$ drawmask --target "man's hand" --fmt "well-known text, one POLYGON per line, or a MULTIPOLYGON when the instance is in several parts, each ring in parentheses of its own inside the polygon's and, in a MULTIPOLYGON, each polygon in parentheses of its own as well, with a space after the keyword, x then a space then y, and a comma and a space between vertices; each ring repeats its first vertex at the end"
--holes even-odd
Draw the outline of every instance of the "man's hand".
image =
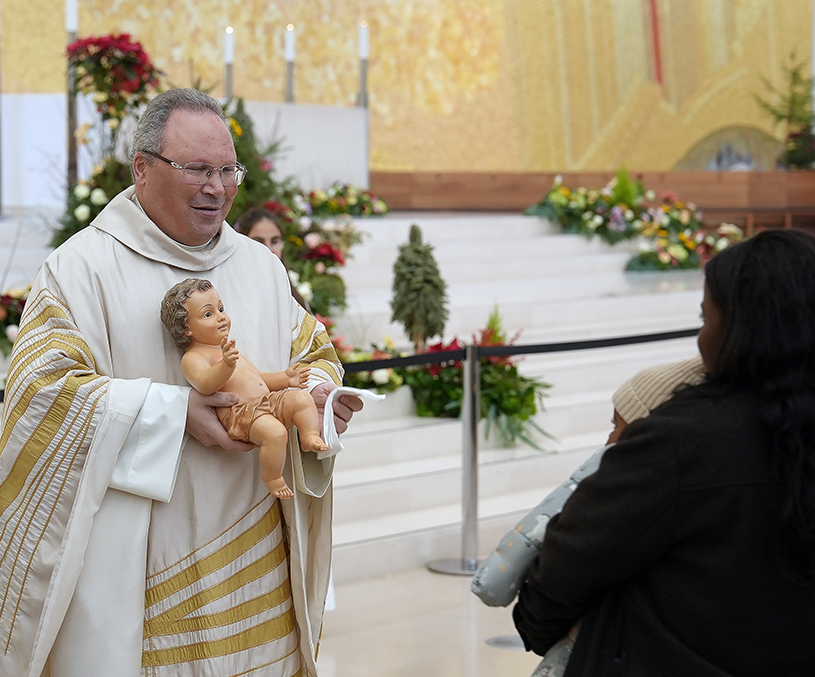
POLYGON ((220 446, 229 451, 243 452, 252 450, 256 445, 235 440, 229 437, 213 407, 231 406, 238 403, 239 398, 235 393, 217 392, 208 396, 203 395, 193 388, 189 396, 186 425, 186 431, 207 447, 220 446))
MULTIPOLYGON (((363 401, 354 395, 345 394, 338 397, 333 401, 333 413, 336 430, 340 434, 344 433, 347 429, 354 412, 360 411, 363 407, 363 401)), ((334 383, 327 382, 316 385, 311 391, 311 394, 317 406, 321 431, 322 426, 325 403, 329 393, 338 386, 334 383)))

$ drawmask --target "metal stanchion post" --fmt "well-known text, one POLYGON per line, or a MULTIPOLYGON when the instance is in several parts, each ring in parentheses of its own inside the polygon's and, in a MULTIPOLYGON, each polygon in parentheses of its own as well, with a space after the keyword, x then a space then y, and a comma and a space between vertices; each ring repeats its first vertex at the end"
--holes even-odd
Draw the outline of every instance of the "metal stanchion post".
POLYGON ((478 346, 468 345, 465 349, 463 396, 461 417, 463 430, 462 471, 462 555, 460 559, 446 559, 434 560, 426 565, 430 570, 439 573, 473 576, 479 565, 477 557, 478 545, 478 427, 480 404, 480 359, 478 346))

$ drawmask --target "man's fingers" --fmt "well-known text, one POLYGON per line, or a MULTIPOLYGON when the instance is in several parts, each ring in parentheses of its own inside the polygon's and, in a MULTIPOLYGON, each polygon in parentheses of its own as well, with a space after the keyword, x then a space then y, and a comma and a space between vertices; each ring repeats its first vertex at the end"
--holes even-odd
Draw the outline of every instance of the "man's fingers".
POLYGON ((362 410, 364 403, 357 395, 345 394, 335 398, 335 413, 337 413, 337 404, 344 408, 343 411, 348 410, 348 418, 341 416, 345 421, 349 420, 353 413, 362 410))
POLYGON ((208 396, 204 396, 204 400, 202 403, 208 406, 215 407, 224 407, 231 406, 238 403, 240 398, 236 393, 218 391, 208 396))

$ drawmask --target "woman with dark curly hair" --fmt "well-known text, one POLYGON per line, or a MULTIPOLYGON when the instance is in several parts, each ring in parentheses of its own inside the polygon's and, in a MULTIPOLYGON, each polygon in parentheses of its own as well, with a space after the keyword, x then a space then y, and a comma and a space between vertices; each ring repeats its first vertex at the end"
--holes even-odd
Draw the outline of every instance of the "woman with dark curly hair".
POLYGON ((528 649, 542 655, 583 617, 565 676, 696 677, 759 676, 810 677, 815 674, 815 332, 815 236, 799 231, 766 231, 719 254, 708 263, 698 344, 708 375, 701 385, 685 388, 645 418, 630 424, 606 453, 598 471, 581 483, 559 517, 550 522, 539 558, 531 567, 514 611, 515 623, 528 649))

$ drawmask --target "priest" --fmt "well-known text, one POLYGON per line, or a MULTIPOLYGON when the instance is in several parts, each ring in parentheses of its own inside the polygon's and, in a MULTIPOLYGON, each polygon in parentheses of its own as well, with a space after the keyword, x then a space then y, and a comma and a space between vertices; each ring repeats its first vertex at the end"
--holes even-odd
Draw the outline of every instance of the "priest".
MULTIPOLYGON (((260 478, 258 454, 251 445, 229 439, 212 407, 233 405, 237 397, 223 392, 206 397, 189 389, 180 368, 180 353, 157 317, 164 291, 186 277, 205 277, 218 287, 240 332, 240 343, 262 371, 281 371, 297 361, 310 367, 309 388, 319 409, 343 373, 324 327, 293 300, 284 266, 265 247, 234 232, 224 221, 246 172, 237 160, 231 133, 219 103, 198 90, 174 89, 155 97, 140 118, 131 150, 134 185, 115 197, 93 223, 51 254, 33 284, 8 371, 0 459, 0 675, 64 677, 95 675, 174 677, 257 674, 285 677, 314 675, 331 555, 331 481, 334 460, 301 451, 293 432, 284 477, 296 496, 283 503, 270 495, 260 478)), ((341 432, 362 402, 343 395, 330 413, 341 432)))

